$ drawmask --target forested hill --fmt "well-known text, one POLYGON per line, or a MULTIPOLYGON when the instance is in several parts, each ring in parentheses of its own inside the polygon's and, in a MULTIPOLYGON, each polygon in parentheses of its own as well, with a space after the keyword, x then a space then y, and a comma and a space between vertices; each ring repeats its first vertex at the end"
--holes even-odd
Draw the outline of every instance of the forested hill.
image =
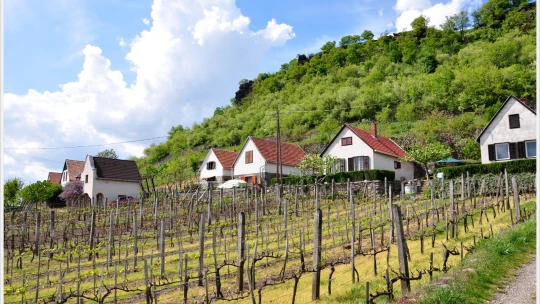
POLYGON ((235 97, 230 100, 230 105, 215 109, 213 116, 189 128, 178 126, 172 127, 167 142, 147 147, 144 158, 136 159, 143 175, 155 175, 157 182, 165 182, 160 176, 176 176, 177 181, 193 176, 210 147, 238 149, 249 135, 261 137, 276 136, 276 109, 280 110, 282 137, 284 141, 298 143, 309 149, 327 143, 343 123, 350 123, 368 130, 370 122, 377 122, 380 134, 391 137, 406 148, 418 141, 439 141, 449 146, 455 156, 467 159, 479 159, 479 148, 474 138, 509 95, 535 101, 536 4, 525 1, 490 0, 469 17, 465 11, 450 18, 439 28, 434 28, 423 16, 413 20, 412 31, 374 37, 370 31, 325 43, 317 54, 300 54, 289 62, 282 65, 280 71, 270 74, 263 73, 253 80, 241 80, 235 97))

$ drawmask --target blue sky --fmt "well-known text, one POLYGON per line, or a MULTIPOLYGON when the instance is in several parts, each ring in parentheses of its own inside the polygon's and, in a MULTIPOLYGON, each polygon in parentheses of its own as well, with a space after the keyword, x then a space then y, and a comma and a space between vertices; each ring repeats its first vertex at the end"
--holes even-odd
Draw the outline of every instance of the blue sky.
MULTIPOLYGON (((110 143, 166 135, 171 126, 180 124, 188 126, 212 114, 215 107, 228 104, 242 78, 252 78, 262 72, 276 72, 281 64, 289 61, 299 54, 315 53, 327 41, 336 40, 348 34, 359 34, 367 28, 377 36, 384 32, 399 32, 421 13, 427 15, 435 26, 446 17, 463 9, 472 11, 482 3, 476 0, 394 0, 281 1, 215 0, 184 1, 170 0, 5 0, 4 92, 5 128, 4 147, 19 148, 56 147, 110 143)), ((139 156, 152 141, 102 147, 51 150, 19 149, 4 154, 5 178, 18 176, 28 181, 46 179, 48 171, 60 171, 65 158, 83 160, 86 154, 94 154, 106 148, 114 148, 123 158, 133 155, 139 156)))

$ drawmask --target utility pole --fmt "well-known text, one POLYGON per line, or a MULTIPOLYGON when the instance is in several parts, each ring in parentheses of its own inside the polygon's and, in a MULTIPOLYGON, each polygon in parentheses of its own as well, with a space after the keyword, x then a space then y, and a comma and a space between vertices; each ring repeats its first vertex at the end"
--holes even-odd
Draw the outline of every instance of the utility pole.
POLYGON ((276 160, 277 164, 276 165, 276 179, 281 186, 282 183, 282 167, 281 146, 281 141, 280 126, 280 122, 279 107, 277 110, 277 126, 276 147, 276 160))

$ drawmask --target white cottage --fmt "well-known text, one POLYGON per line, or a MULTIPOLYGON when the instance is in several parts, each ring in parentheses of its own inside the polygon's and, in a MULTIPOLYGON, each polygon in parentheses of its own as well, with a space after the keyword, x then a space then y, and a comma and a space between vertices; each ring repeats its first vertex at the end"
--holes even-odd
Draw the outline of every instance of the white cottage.
POLYGON ((200 174, 200 181, 213 181, 217 182, 222 183, 228 180, 232 179, 232 170, 234 161, 238 155, 238 152, 234 151, 227 151, 219 149, 212 148, 208 153, 201 166, 199 170, 200 174))
POLYGON ((373 169, 390 170, 394 170, 396 179, 403 177, 409 180, 414 179, 414 164, 409 162, 401 162, 400 157, 405 157, 405 151, 390 139, 377 134, 377 129, 376 124, 372 124, 370 133, 347 124, 345 124, 330 143, 321 154, 321 158, 329 155, 341 160, 333 169, 334 172, 339 172, 365 170, 373 169))
POLYGON ((522 101, 514 96, 510 96, 504 103, 495 115, 480 134, 477 139, 481 147, 481 158, 483 164, 501 161, 530 158, 536 158, 536 125, 537 121, 536 112, 522 101))
MULTIPOLYGON (((241 179, 245 181, 249 184, 260 184, 264 182, 270 183, 272 177, 276 177, 277 171, 277 152, 276 141, 258 138, 249 136, 239 153, 233 164, 233 172, 235 179, 241 179)), ((305 155, 305 153, 300 146, 286 143, 281 143, 281 152, 282 172, 283 176, 294 175, 300 175, 300 170, 296 167, 305 155)))
POLYGON ((139 195, 139 191, 142 179, 135 161, 95 157, 88 154, 84 163, 84 167, 80 175, 84 185, 84 192, 98 204, 102 204, 104 200, 112 201, 117 199, 121 195, 137 197, 139 195))
POLYGON ((84 161, 71 160, 67 159, 66 158, 61 175, 60 184, 61 184, 63 188, 68 182, 72 181, 79 180, 79 175, 82 171, 84 166, 84 161))

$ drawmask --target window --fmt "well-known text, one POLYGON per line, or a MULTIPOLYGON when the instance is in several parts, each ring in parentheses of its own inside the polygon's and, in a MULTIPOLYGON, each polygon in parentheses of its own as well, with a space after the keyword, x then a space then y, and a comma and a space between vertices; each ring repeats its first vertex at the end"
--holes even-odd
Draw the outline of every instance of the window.
POLYGON ((394 169, 400 169, 401 167, 401 162, 399 161, 394 161, 394 169))
POLYGON ((88 175, 85 175, 85 183, 88 183, 88 175))
POLYGON ((341 140, 341 145, 343 146, 352 145, 352 137, 343 137, 341 140))
POLYGON ((495 145, 496 155, 496 160, 499 160, 510 159, 509 150, 509 144, 507 143, 503 143, 505 144, 497 144, 495 145))
POLYGON ((352 171, 369 170, 369 157, 367 156, 358 156, 360 157, 349 158, 348 171, 352 171))
POLYGON ((519 114, 513 114, 508 116, 509 120, 509 128, 511 129, 520 128, 520 123, 519 114))
POLYGON ((536 158, 536 141, 527 141, 526 143, 525 141, 526 151, 526 157, 529 158, 536 158))
POLYGON ((246 164, 253 163, 253 150, 249 150, 251 151, 246 151, 245 154, 245 162, 246 164))
POLYGON ((210 162, 208 162, 207 165, 207 170, 212 170, 216 169, 216 162, 212 161, 210 162))

